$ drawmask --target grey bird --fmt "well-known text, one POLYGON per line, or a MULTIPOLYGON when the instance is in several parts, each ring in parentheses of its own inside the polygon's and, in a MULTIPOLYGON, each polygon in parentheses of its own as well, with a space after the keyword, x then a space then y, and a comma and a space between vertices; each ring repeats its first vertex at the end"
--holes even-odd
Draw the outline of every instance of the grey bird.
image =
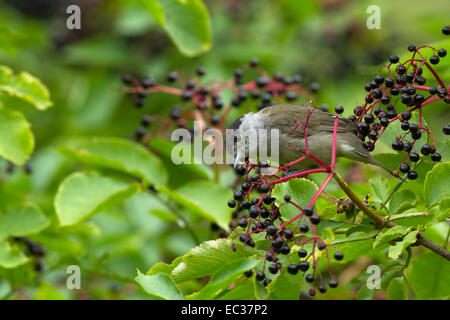
MULTIPOLYGON (((308 115, 308 110, 310 110, 308 122, 306 129, 309 153, 326 163, 330 165, 332 156, 333 134, 335 119, 338 118, 338 124, 336 142, 336 156, 379 166, 393 175, 393 172, 377 161, 362 145, 362 141, 357 135, 356 125, 351 120, 321 110, 317 108, 309 108, 305 105, 281 104, 267 107, 256 113, 248 113, 234 121, 229 128, 234 130, 233 137, 234 141, 230 144, 227 136, 226 150, 234 157, 234 165, 241 163, 251 154, 269 154, 276 151, 274 141, 267 132, 267 143, 262 145, 249 141, 248 137, 255 133, 259 140, 262 130, 270 131, 275 128, 279 133, 278 141, 279 157, 279 164, 286 164, 294 161, 304 155, 300 150, 306 151, 306 144, 304 132, 301 126, 305 126, 308 115)), ((317 167, 317 163, 308 158, 291 166, 292 169, 301 170, 317 167)), ((265 160, 264 157, 259 156, 259 160, 265 160)))

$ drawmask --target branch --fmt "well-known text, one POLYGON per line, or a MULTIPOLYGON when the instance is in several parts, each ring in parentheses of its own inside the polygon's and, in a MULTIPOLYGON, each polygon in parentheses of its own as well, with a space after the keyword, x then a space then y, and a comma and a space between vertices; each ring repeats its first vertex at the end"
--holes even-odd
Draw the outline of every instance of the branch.
MULTIPOLYGON (((382 217, 375 213, 362 202, 356 194, 352 191, 348 185, 336 171, 334 174, 334 178, 344 191, 357 207, 373 220, 374 220, 378 227, 382 227, 391 228, 398 225, 391 221, 387 221, 382 217)), ((418 238, 416 244, 421 245, 440 255, 441 256, 450 261, 450 252, 444 248, 425 238, 420 232, 417 237, 418 238)))

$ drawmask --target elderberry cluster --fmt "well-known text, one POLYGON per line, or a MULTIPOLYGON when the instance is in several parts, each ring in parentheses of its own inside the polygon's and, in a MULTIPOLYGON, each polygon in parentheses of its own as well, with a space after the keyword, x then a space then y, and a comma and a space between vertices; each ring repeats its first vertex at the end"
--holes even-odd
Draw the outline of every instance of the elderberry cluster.
POLYGON ((272 77, 260 66, 257 59, 252 59, 248 64, 234 70, 232 78, 225 82, 215 82, 205 83, 202 79, 206 73, 205 68, 199 67, 196 71, 196 75, 191 78, 183 77, 178 72, 173 71, 168 74, 165 84, 156 83, 152 76, 146 76, 141 79, 136 78, 128 74, 122 76, 122 82, 126 85, 123 90, 133 95, 135 107, 143 108, 150 93, 161 92, 179 96, 180 102, 172 107, 167 117, 146 114, 142 116, 139 127, 135 131, 134 137, 136 141, 146 142, 153 136, 163 135, 175 127, 182 128, 188 128, 192 135, 196 134, 191 126, 194 120, 203 120, 206 129, 212 127, 223 130, 229 110, 247 104, 247 110, 256 106, 257 110, 276 104, 286 102, 295 102, 300 98, 313 99, 312 93, 318 92, 319 84, 314 82, 309 84, 309 89, 303 89, 304 79, 303 75, 285 76, 277 71, 272 77), (230 88, 235 93, 230 101, 223 101, 222 91, 230 88), (156 128, 149 129, 153 124, 156 128))
MULTIPOLYGON (((271 180, 271 175, 261 175, 261 169, 271 166, 266 162, 262 160, 258 164, 246 163, 234 169, 240 181, 240 188, 233 192, 233 199, 228 201, 228 206, 235 209, 233 216, 233 222, 229 225, 235 229, 233 238, 237 238, 245 245, 252 247, 258 246, 254 240, 260 234, 264 235, 264 242, 268 243, 268 247, 264 256, 264 263, 263 270, 257 271, 255 276, 258 281, 263 281, 263 286, 267 286, 271 281, 266 272, 266 266, 269 273, 274 275, 284 270, 293 275, 302 272, 307 282, 312 283, 324 294, 327 290, 322 277, 317 267, 316 251, 328 250, 328 246, 333 246, 324 242, 317 234, 316 227, 322 220, 312 207, 308 206, 301 207, 293 201, 292 197, 287 193, 283 198, 284 202, 277 205, 272 194, 275 180, 271 180), (286 266, 280 261, 279 255, 288 255, 292 253, 292 247, 296 244, 296 240, 300 235, 305 239, 297 253, 299 259, 298 263, 291 263, 286 266), (287 221, 280 213, 280 206, 294 206, 300 211, 297 218, 287 221), (308 242, 313 244, 311 253, 303 248, 308 242), (311 268, 313 272, 307 273, 311 268), (294 228, 292 223, 297 224, 294 228), (310 237, 308 232, 313 233, 310 237)), ((333 277, 330 269, 331 278, 328 283, 329 288, 336 288, 338 283, 333 277)), ((335 260, 343 260, 343 253, 338 251, 334 255, 335 260)), ((253 276, 253 270, 249 270, 244 273, 247 277, 253 276)), ((310 292, 311 296, 316 295, 313 288, 310 292)))
MULTIPOLYGON (((441 100, 450 105, 450 88, 439 77, 433 67, 439 63, 441 58, 446 57, 447 52, 444 48, 438 49, 426 46, 417 47, 411 44, 407 49, 412 53, 412 57, 401 63, 399 57, 394 54, 389 57, 390 64, 382 67, 380 74, 375 75, 373 80, 365 84, 364 88, 368 92, 364 105, 356 106, 349 118, 356 123, 357 133, 363 142, 363 147, 369 151, 373 151, 376 143, 387 127, 397 123, 404 133, 396 136, 392 144, 393 150, 406 152, 405 160, 399 164, 399 171, 407 174, 408 178, 412 180, 417 178, 417 173, 411 169, 409 162, 415 163, 420 160, 419 150, 422 155, 431 155, 432 161, 441 161, 441 154, 437 151, 433 134, 423 121, 421 109, 431 103, 441 100), (426 86, 427 80, 423 74, 425 68, 429 70, 438 85, 426 86), (415 111, 419 111, 419 119, 413 122, 411 114, 415 111), (427 59, 423 53, 426 50, 432 50, 432 55, 427 59), (421 147, 417 145, 422 141, 421 147)), ((337 106, 334 111, 339 114, 344 111, 343 106, 337 106)), ((445 125, 443 129, 444 134, 449 134, 449 126, 445 125)))

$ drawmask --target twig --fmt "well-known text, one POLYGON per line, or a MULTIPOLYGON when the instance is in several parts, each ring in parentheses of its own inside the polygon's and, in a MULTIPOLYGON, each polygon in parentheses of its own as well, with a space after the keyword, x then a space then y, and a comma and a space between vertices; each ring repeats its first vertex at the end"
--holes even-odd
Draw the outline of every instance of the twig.
MULTIPOLYGON (((373 220, 374 220, 378 227, 383 228, 381 227, 392 228, 398 225, 391 221, 387 221, 382 217, 375 213, 364 204, 354 192, 350 189, 348 185, 336 171, 334 174, 334 178, 344 191, 357 207, 373 220)), ((416 245, 421 245, 440 255, 441 256, 450 261, 450 252, 443 247, 436 244, 423 236, 422 233, 418 233, 416 245)))

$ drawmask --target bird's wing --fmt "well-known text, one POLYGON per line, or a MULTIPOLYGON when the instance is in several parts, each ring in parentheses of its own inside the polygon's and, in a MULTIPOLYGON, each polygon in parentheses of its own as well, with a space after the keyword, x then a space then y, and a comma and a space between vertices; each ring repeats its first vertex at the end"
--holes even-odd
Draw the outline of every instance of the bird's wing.
POLYGON ((334 128, 334 120, 337 116, 339 119, 338 132, 351 132, 356 134, 356 127, 354 123, 348 119, 323 111, 317 108, 310 108, 309 119, 308 119, 308 107, 290 104, 281 104, 268 107, 261 110, 260 113, 269 117, 271 121, 266 121, 266 125, 271 129, 274 128, 279 129, 281 134, 288 135, 294 138, 304 138, 304 134, 303 127, 306 123, 308 121, 306 129, 308 136, 313 135, 319 132, 333 132, 334 128))

